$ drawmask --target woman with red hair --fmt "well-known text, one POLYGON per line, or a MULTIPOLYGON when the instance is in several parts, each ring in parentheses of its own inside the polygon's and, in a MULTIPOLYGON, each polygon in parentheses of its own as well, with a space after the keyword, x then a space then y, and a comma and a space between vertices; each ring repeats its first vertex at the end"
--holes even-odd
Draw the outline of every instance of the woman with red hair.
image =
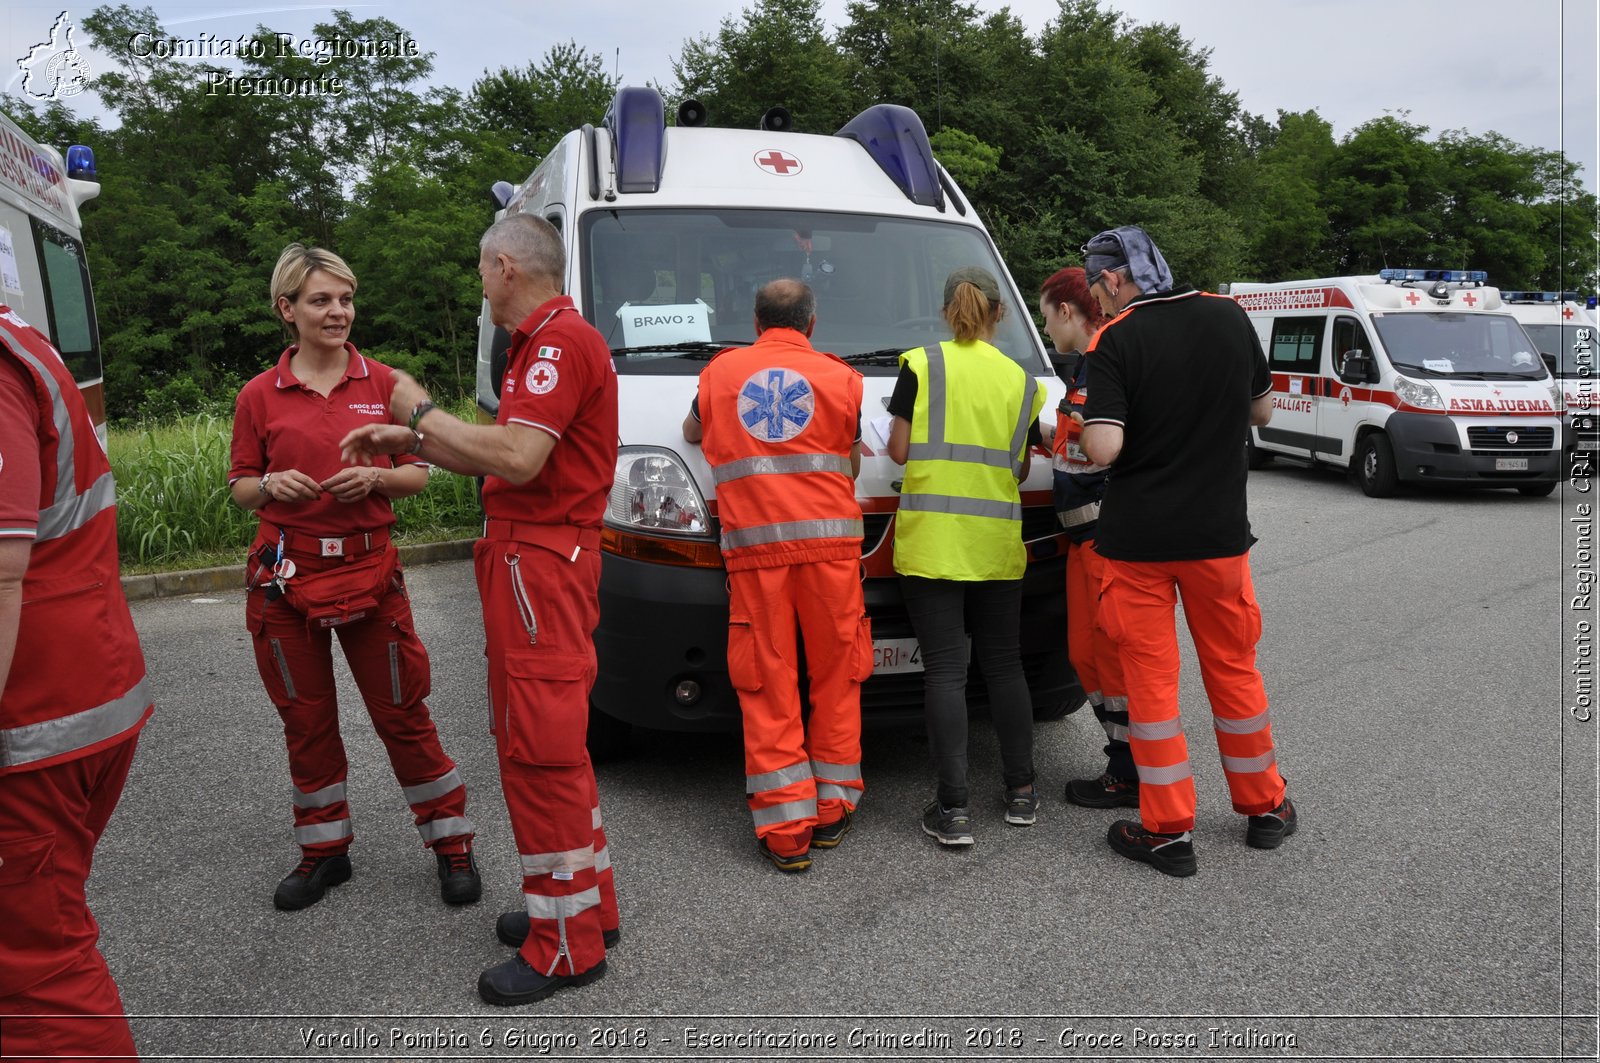
POLYGON ((1082 411, 1087 395, 1087 357, 1081 353, 1104 320, 1081 267, 1067 267, 1056 272, 1041 285, 1040 308, 1046 330, 1057 352, 1052 361, 1069 388, 1060 405, 1052 444, 1055 506, 1068 540, 1067 580, 1069 657, 1107 737, 1108 766, 1098 778, 1072 780, 1066 786, 1067 801, 1089 808, 1133 807, 1139 804, 1139 783, 1128 742, 1127 694, 1115 645, 1095 621, 1104 564, 1095 549, 1095 529, 1108 470, 1093 463, 1081 449, 1082 411))

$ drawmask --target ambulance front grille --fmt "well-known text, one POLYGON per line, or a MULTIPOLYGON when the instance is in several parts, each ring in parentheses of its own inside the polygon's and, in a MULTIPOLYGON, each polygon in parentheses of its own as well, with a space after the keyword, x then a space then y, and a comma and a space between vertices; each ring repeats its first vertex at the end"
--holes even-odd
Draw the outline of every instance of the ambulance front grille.
POLYGON ((1513 449, 1532 453, 1547 452, 1554 448, 1554 429, 1550 427, 1532 427, 1520 425, 1502 426, 1469 426, 1467 430, 1469 445, 1473 451, 1491 451, 1502 454, 1513 449), (1508 439, 1508 434, 1515 434, 1515 441, 1508 439))

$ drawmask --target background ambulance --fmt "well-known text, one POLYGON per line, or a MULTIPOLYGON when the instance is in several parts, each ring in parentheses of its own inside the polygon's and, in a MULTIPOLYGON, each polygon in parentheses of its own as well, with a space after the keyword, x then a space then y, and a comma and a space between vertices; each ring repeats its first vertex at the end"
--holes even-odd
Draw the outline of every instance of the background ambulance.
POLYGON ((1549 495, 1562 475, 1562 394, 1533 344, 1480 271, 1385 269, 1377 275, 1305 280, 1271 284, 1238 283, 1228 290, 1254 321, 1272 371, 1274 408, 1271 426, 1250 429, 1251 465, 1256 468, 1278 455, 1347 467, 1368 496, 1391 496, 1401 481, 1513 488, 1526 495, 1549 495))
POLYGON ((1554 373, 1563 391, 1566 411, 1568 470, 1573 469, 1571 452, 1578 448, 1591 455, 1582 463, 1592 469, 1594 451, 1600 443, 1600 357, 1600 327, 1596 315, 1597 298, 1573 293, 1504 291, 1501 296, 1507 311, 1520 322, 1554 373))
MULTIPOLYGON (((611 346, 620 380, 620 452, 603 537, 598 678, 592 701, 590 745, 596 756, 615 752, 632 724, 672 730, 737 730, 740 709, 727 675, 727 597, 712 476, 699 447, 684 442, 680 429, 705 364, 720 348, 752 342, 754 293, 772 279, 797 276, 812 285, 818 301, 815 347, 837 354, 865 374, 862 471, 856 487, 866 521, 862 550, 867 608, 873 619, 877 668, 862 692, 866 718, 921 718, 922 663, 892 569, 892 535, 902 469, 886 457, 887 406, 901 351, 950 337, 941 316, 943 280, 958 266, 982 266, 1001 279, 1006 312, 994 344, 1038 379, 1053 407, 1062 395, 1029 314, 980 219, 933 156, 921 121, 907 108, 888 104, 869 108, 831 136, 789 133, 788 114, 775 107, 755 130, 706 128, 703 108, 690 100, 679 108, 677 127, 665 127, 662 99, 652 88, 623 88, 600 124, 568 133, 521 186, 496 185, 504 213, 535 212, 560 230, 569 250, 566 290, 611 346)), ((1049 460, 1039 457, 1022 488, 1030 562, 1025 579, 1023 659, 1039 716, 1058 715, 1082 703, 1064 646, 1064 548, 1051 504, 1049 460)), ((480 324, 477 401, 486 417, 497 410, 506 338, 485 313, 480 324)), ((981 704, 984 689, 976 677, 970 693, 981 704)))
POLYGON ((70 146, 65 161, 56 149, 35 142, 6 116, 0 113, 0 302, 47 335, 59 350, 80 387, 104 445, 106 416, 99 335, 82 236, 79 207, 100 193, 92 152, 85 146, 70 146))

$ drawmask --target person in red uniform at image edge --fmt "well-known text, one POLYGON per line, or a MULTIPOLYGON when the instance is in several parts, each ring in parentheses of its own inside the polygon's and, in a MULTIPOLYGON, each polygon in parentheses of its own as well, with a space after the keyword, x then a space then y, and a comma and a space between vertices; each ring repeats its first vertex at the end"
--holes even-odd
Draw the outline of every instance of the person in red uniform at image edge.
POLYGON ((1096 620, 1117 645, 1128 693, 1130 747, 1140 781, 1140 822, 1118 820, 1107 833, 1114 851, 1176 877, 1194 874, 1195 789, 1178 703, 1180 665, 1174 613, 1180 595, 1211 707, 1213 724, 1234 810, 1248 817, 1246 844, 1273 850, 1297 829, 1298 816, 1278 769, 1264 683, 1255 661, 1262 618, 1253 591, 1247 551, 1254 542, 1247 515, 1245 433, 1270 421, 1271 375, 1255 329, 1235 300, 1175 286, 1168 265, 1144 229, 1129 225, 1097 234, 1083 249, 1089 288, 1111 320, 1093 337, 1087 355, 1089 382, 1082 447, 1092 462, 1111 468, 1097 528, 1097 548, 1107 563, 1096 620))
POLYGON ((481 894, 462 777, 442 748, 425 699, 430 690, 429 661, 416 630, 390 529, 395 520, 391 500, 417 494, 426 486, 427 467, 413 459, 371 467, 342 464, 338 442, 354 427, 386 417, 393 370, 361 355, 348 339, 353 320, 356 279, 342 258, 326 250, 291 244, 280 256, 270 283, 275 310, 296 339, 274 366, 248 382, 237 397, 229 481, 234 502, 261 515, 247 568, 246 618, 260 676, 283 721, 293 787, 294 834, 303 858, 275 890, 274 905, 283 910, 305 909, 352 875, 347 852, 354 837, 346 793, 347 759, 339 733, 331 638, 335 633, 425 844, 435 852, 442 899, 448 904, 474 904, 481 894))
POLYGON ((522 865, 526 910, 500 915, 495 933, 519 954, 482 972, 477 989, 486 1003, 521 1005, 605 976, 607 948, 620 941, 619 915, 594 775, 586 747, 589 694, 598 670, 592 635, 597 624, 600 527, 614 475, 618 440, 617 380, 607 344, 562 292, 565 258, 558 232, 544 220, 520 213, 493 224, 480 241, 479 271, 493 322, 513 333, 496 425, 469 425, 434 407, 419 384, 400 372, 389 408, 397 424, 363 426, 344 438, 344 454, 353 461, 409 451, 456 473, 486 476, 482 498, 487 519, 474 559, 486 633, 490 707, 503 788, 522 865))
POLYGON ((1128 743, 1127 695, 1116 647, 1096 622, 1100 586, 1104 578, 1104 562, 1095 549, 1096 528, 1108 470, 1091 462, 1080 446, 1088 367, 1083 351, 1104 320, 1080 266, 1060 269, 1041 285, 1040 310, 1056 352, 1051 358, 1068 389, 1060 405, 1052 442, 1055 507, 1068 541, 1066 589, 1069 657, 1106 736, 1107 767, 1097 778, 1072 780, 1066 785, 1065 800, 1084 807, 1103 808, 1138 805, 1138 779, 1128 743))
POLYGON ((730 596, 729 669, 742 709, 747 776, 746 791, 761 852, 782 872, 801 872, 810 867, 809 848, 837 847, 863 792, 860 763, 860 684, 873 670, 872 640, 861 585, 862 514, 853 486, 860 467, 861 374, 830 354, 815 351, 808 341, 816 322, 814 293, 798 279, 769 282, 755 297, 755 344, 721 351, 700 375, 698 394, 682 427, 687 442, 700 442, 713 471, 730 596), (807 737, 798 690, 797 620, 806 654, 812 709, 807 737))
POLYGON ((137 1057, 116 985, 96 944, 100 928, 87 907, 85 889, 95 847, 121 795, 142 727, 153 710, 142 653, 119 579, 114 491, 110 468, 74 379, 48 340, 5 306, 0 306, 0 1049, 9 1058, 137 1057))

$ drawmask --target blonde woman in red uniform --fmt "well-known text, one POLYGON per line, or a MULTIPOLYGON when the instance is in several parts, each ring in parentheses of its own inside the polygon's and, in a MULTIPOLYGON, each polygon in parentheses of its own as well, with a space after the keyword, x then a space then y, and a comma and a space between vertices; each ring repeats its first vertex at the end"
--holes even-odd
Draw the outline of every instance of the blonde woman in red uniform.
POLYGON ((260 675, 284 723, 293 788, 294 830, 302 860, 274 891, 278 909, 301 910, 352 876, 348 849, 354 836, 346 795, 347 762, 338 726, 331 640, 336 635, 426 847, 434 850, 443 901, 454 905, 477 902, 482 888, 471 849, 474 827, 466 815, 466 791, 455 765, 443 750, 425 700, 430 688, 429 661, 414 626, 396 549, 390 539, 392 500, 418 494, 426 484, 428 467, 409 455, 367 466, 346 465, 340 458, 339 440, 356 426, 387 422, 393 370, 362 355, 349 341, 357 278, 341 258, 329 251, 290 244, 279 257, 270 286, 275 310, 295 340, 272 367, 248 382, 237 397, 229 488, 236 504, 260 514, 259 530, 251 550, 246 617, 260 675))

